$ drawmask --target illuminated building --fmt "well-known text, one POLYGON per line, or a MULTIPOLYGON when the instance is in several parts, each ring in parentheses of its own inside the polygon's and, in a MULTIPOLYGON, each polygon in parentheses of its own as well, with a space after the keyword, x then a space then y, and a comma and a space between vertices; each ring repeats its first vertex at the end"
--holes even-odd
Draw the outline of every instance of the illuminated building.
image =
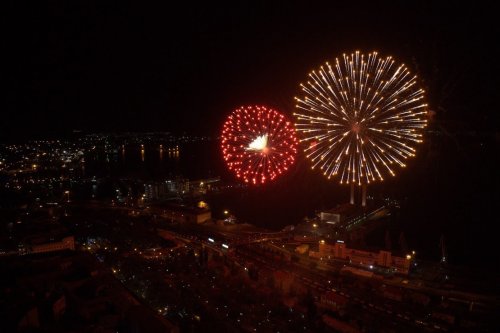
POLYGON ((165 198, 168 192, 168 187, 166 183, 160 182, 149 182, 151 183, 146 183, 144 186, 144 200, 150 201, 151 200, 157 200, 163 198, 165 198))
POLYGON ((316 258, 339 259, 348 261, 352 264, 359 265, 371 268, 376 265, 376 266, 393 269, 395 272, 403 274, 408 274, 412 258, 411 255, 404 257, 395 256, 389 251, 381 250, 377 252, 374 252, 348 248, 343 241, 338 241, 333 244, 328 243, 324 241, 319 241, 319 252, 310 251, 309 255, 316 258))
POLYGON ((21 254, 43 253, 59 251, 66 250, 75 250, 75 244, 73 236, 63 237, 60 241, 49 241, 38 239, 28 239, 21 254))
POLYGON ((195 224, 203 223, 211 219, 211 213, 210 209, 206 208, 180 206, 179 206, 172 205, 163 208, 162 216, 167 219, 169 219, 173 222, 184 223, 197 223, 195 224))
POLYGON ((332 209, 320 212, 320 221, 329 224, 335 224, 343 222, 354 217, 359 214, 358 209, 354 206, 350 204, 344 204, 336 207, 332 209))

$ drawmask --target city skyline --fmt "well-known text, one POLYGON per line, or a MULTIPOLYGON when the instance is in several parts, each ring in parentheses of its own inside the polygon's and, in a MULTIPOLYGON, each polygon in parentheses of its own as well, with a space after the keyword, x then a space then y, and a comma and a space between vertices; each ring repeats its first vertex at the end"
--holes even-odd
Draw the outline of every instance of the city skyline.
POLYGON ((34 4, 14 3, 8 5, 2 46, 8 59, 1 64, 0 77, 8 84, 0 103, 0 268, 4 273, 0 279, 0 331, 16 332, 312 332, 497 332, 500 303, 500 252, 495 248, 499 176, 498 97, 495 10, 480 3, 461 4, 426 1, 398 3, 272 2, 242 1, 229 4, 180 2, 145 3, 55 2, 34 4))

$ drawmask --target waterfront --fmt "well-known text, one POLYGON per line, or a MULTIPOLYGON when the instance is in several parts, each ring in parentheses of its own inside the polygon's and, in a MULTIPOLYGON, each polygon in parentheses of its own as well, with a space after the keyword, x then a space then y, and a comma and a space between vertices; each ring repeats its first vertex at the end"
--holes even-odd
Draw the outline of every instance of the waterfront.
MULTIPOLYGON (((387 226, 395 248, 399 248, 399 238, 402 230, 410 248, 416 248, 423 258, 438 261, 441 255, 440 240, 444 235, 450 263, 479 267, 495 260, 498 256, 487 249, 494 240, 489 232, 491 218, 495 215, 494 208, 495 195, 482 192, 495 173, 490 163, 476 163, 495 150, 498 144, 492 136, 471 135, 466 133, 452 138, 429 132, 428 141, 417 158, 412 162, 412 170, 405 170, 395 179, 387 179, 385 183, 370 185, 368 195, 378 202, 385 200, 396 200, 401 208, 391 217, 387 226), (460 179, 460 173, 469 172, 477 175, 472 179, 460 179), (434 162, 437 155, 447 155, 438 163, 434 162), (476 251, 483 251, 483 255, 478 257, 476 251)), ((342 186, 333 181, 327 183, 320 174, 309 169, 309 164, 302 160, 280 179, 266 186, 239 188, 237 180, 224 167, 217 138, 205 141, 178 145, 178 154, 167 151, 176 147, 165 142, 162 155, 158 144, 145 146, 143 156, 139 144, 127 146, 124 154, 117 145, 116 150, 106 154, 101 152, 87 159, 85 167, 87 176, 122 178, 133 178, 145 181, 158 181, 178 177, 184 177, 193 180, 220 176, 224 183, 236 185, 234 189, 212 194, 208 200, 216 216, 224 210, 230 210, 240 221, 276 230, 300 223, 304 217, 313 217, 316 211, 332 208, 347 201, 349 193, 348 186, 342 186)), ((376 247, 385 246, 385 229, 373 233, 368 239, 368 245, 376 247)))

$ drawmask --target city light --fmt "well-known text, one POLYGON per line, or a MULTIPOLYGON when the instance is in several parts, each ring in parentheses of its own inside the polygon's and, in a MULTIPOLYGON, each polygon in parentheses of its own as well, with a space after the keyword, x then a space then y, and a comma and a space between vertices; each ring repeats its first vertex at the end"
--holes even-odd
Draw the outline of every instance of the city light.
POLYGON ((213 243, 214 241, 214 239, 210 238, 208 238, 208 241, 213 243))

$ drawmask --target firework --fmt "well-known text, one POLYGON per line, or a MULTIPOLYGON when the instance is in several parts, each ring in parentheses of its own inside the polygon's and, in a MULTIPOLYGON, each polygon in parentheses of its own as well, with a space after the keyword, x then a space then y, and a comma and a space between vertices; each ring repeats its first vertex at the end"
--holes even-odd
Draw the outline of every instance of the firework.
POLYGON ((312 169, 319 167, 327 178, 339 177, 341 183, 367 184, 377 180, 382 181, 385 174, 395 175, 394 166, 406 167, 406 158, 415 156, 415 146, 422 141, 422 133, 426 123, 426 107, 423 90, 418 87, 417 76, 411 74, 404 64, 398 64, 390 57, 380 58, 376 52, 371 53, 366 56, 358 51, 350 55, 345 54, 333 64, 327 63, 319 69, 311 72, 306 84, 300 84, 304 96, 296 98, 296 128, 300 135, 306 155, 312 162, 312 169))
POLYGON ((261 184, 274 179, 285 171, 294 163, 298 144, 293 124, 287 120, 285 116, 277 111, 263 106, 249 106, 238 108, 228 116, 224 124, 222 134, 222 150, 224 159, 227 165, 237 176, 245 182, 255 184, 261 184))

